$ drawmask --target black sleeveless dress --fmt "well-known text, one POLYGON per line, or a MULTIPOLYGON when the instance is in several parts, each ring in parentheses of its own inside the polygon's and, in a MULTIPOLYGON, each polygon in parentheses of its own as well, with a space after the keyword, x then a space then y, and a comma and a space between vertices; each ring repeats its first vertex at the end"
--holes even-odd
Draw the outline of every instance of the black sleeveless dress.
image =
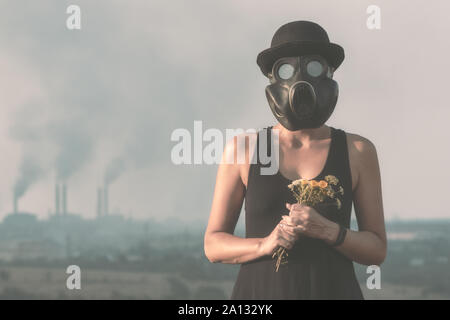
MULTIPOLYGON (((263 257, 241 264, 237 278, 231 296, 232 300, 245 299, 364 299, 354 271, 353 262, 331 246, 320 240, 304 236, 299 239, 288 253, 288 263, 280 266, 277 273, 275 269, 275 259, 269 256, 263 257)), ((250 166, 245 201, 246 238, 263 237, 269 235, 281 219, 282 215, 289 214, 284 204, 297 202, 287 187, 292 182, 279 172, 273 175, 261 175, 259 168, 264 167, 257 158, 250 166)), ((314 207, 318 212, 327 218, 349 228, 353 201, 352 196, 352 183, 349 162, 346 136, 343 130, 331 127, 331 142, 326 163, 322 171, 315 179, 323 179, 327 175, 333 175, 337 177, 344 189, 344 194, 341 209, 334 207, 314 207)), ((272 126, 262 130, 270 140, 272 126)), ((259 137, 256 144, 259 148, 259 137)))

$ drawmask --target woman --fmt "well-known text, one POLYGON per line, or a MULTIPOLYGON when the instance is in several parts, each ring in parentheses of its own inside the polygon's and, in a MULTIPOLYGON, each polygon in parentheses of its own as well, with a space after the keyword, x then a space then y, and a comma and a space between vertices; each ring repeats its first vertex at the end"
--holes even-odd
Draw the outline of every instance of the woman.
MULTIPOLYGON (((337 100, 337 84, 331 77, 345 56, 341 46, 330 43, 325 30, 315 23, 304 21, 295 21, 280 27, 273 37, 271 47, 259 54, 257 61, 263 73, 269 78, 271 83, 266 89, 266 95, 273 113, 279 123, 262 131, 269 137, 278 137, 277 147, 280 155, 278 172, 273 175, 263 175, 260 170, 263 166, 259 160, 260 139, 265 135, 257 135, 256 152, 246 145, 246 154, 255 154, 257 162, 233 163, 220 163, 210 217, 204 240, 205 254, 211 262, 242 264, 230 299, 363 299, 354 271, 353 262, 368 265, 379 265, 384 261, 387 248, 383 212, 379 166, 375 147, 368 139, 325 125, 333 110, 337 100), (338 178, 344 191, 341 209, 326 207, 320 209, 297 204, 287 185, 298 178, 320 180, 331 174, 338 178), (246 238, 232 235, 244 200, 246 216, 246 238), (281 246, 288 250, 288 263, 275 270, 272 255, 281 246), (358 231, 349 230, 351 210, 353 203, 358 224, 358 231)), ((236 138, 225 146, 223 158, 235 159, 237 145, 236 138)))

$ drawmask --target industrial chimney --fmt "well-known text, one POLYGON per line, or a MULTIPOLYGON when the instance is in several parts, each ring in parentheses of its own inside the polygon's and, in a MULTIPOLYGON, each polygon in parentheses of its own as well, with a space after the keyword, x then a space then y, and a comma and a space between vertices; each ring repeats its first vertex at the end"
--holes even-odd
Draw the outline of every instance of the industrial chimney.
POLYGON ((103 192, 104 193, 103 210, 104 215, 107 216, 108 214, 108 186, 105 184, 103 192))
POLYGON ((59 216, 61 212, 60 207, 60 187, 57 182, 55 185, 55 215, 58 216, 59 216))
POLYGON ((62 205, 63 215, 66 216, 67 214, 67 187, 65 183, 62 186, 62 205))
POLYGON ((97 195, 97 218, 100 218, 102 216, 102 212, 103 208, 102 207, 102 195, 103 197, 102 189, 100 188, 98 188, 97 195))

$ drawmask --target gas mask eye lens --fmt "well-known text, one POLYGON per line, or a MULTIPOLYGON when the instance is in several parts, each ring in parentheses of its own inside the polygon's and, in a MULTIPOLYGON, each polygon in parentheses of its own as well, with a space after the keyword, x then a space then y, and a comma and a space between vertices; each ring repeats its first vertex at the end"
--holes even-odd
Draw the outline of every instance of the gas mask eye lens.
POLYGON ((287 63, 283 63, 285 64, 281 64, 278 69, 278 75, 281 79, 286 80, 292 77, 294 73, 294 67, 291 65, 287 63))
POLYGON ((309 62, 308 63, 306 67, 307 71, 307 73, 310 75, 314 77, 316 77, 322 74, 323 70, 324 69, 322 64, 318 61, 317 60, 313 60, 309 62))

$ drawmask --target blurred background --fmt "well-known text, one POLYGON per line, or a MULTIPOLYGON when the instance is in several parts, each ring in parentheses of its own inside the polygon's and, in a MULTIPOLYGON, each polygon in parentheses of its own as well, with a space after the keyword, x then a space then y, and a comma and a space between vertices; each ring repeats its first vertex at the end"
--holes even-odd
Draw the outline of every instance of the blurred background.
MULTIPOLYGON (((174 1, 27 1, 0 0, 0 299, 7 299, 203 299, 228 299, 240 266, 210 263, 203 253, 203 239, 215 184, 216 165, 175 165, 171 160, 171 151, 175 144, 170 138, 175 129, 184 128, 193 134, 194 120, 202 121, 203 129, 261 128, 275 123, 263 92, 268 82, 256 64, 256 55, 269 46, 273 34, 280 25, 293 20, 309 20, 317 22, 327 30, 331 41, 344 46, 347 58, 333 76, 341 88, 338 104, 328 124, 369 138, 376 145, 381 168, 384 206, 389 242, 388 256, 381 268, 382 290, 366 290, 365 266, 355 265, 366 299, 450 299, 450 214, 447 203, 450 156, 447 125, 450 114, 448 106, 449 42, 445 40, 450 28, 446 22, 450 6, 447 1, 376 1, 381 10, 381 30, 371 30, 366 27, 368 1, 351 0, 340 6, 331 0, 301 1, 174 1), (82 290, 66 289, 66 267, 73 264, 80 265, 82 290), (66 29, 67 7, 73 3, 81 7, 81 30, 66 29)), ((235 235, 245 236, 242 211, 235 235)))

